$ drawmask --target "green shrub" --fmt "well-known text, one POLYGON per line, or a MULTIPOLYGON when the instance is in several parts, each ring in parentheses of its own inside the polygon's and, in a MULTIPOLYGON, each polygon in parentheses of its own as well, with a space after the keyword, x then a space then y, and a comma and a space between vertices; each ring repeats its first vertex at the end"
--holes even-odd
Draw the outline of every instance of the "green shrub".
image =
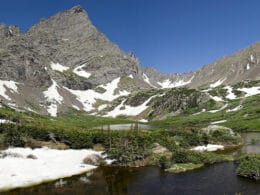
POLYGON ((239 165, 236 172, 237 172, 237 175, 253 179, 260 179, 260 154, 256 154, 254 155, 250 155, 243 157, 240 159, 239 160, 239 165))

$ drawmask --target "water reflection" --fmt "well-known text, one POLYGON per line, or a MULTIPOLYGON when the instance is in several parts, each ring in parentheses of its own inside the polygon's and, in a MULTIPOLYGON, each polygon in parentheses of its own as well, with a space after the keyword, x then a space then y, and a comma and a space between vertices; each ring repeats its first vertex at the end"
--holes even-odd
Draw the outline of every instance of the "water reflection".
MULTIPOLYGON (((160 127, 156 126, 143 124, 136 123, 132 123, 130 124, 121 124, 109 125, 105 125, 97 127, 95 127, 95 129, 102 130, 146 130, 158 128, 157 129, 160 127)), ((162 128, 161 126, 160 128, 162 128)))
POLYGON ((249 154, 260 153, 260 133, 255 132, 251 132, 249 133, 245 133, 241 134, 242 137, 244 141, 244 145, 241 149, 241 152, 244 154, 249 154))
POLYGON ((233 194, 237 193, 246 194, 260 194, 259 182, 253 182, 236 176, 235 171, 236 165, 231 162, 227 163, 223 163, 210 166, 202 169, 180 174, 173 174, 167 173, 157 167, 130 168, 118 167, 105 167, 97 169, 91 176, 83 175, 90 181, 86 183, 81 180, 82 176, 72 178, 67 180, 67 184, 60 188, 54 188, 52 184, 45 184, 31 188, 17 190, 4 194, 9 194, 16 195, 20 194, 25 195, 38 194, 66 194, 80 195, 89 194, 93 195, 106 194, 187 194, 185 195, 193 194, 233 194))

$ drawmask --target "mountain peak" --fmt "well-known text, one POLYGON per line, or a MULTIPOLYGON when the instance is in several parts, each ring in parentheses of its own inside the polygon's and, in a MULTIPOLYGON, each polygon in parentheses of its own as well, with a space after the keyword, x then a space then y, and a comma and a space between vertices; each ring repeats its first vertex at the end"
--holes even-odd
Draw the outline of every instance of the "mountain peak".
POLYGON ((78 5, 73 7, 69 10, 72 11, 74 12, 72 13, 77 13, 86 12, 82 6, 78 5))

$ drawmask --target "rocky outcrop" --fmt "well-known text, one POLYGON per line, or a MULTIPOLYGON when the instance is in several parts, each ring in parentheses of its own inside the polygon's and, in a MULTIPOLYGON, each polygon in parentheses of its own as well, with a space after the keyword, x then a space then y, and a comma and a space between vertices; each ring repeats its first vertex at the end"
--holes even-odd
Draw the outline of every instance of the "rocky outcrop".
POLYGON ((195 108, 209 100, 209 98, 206 94, 196 90, 183 88, 180 88, 176 89, 172 89, 165 93, 167 94, 155 99, 152 103, 152 110, 149 115, 150 118, 158 118, 164 117, 167 115, 177 115, 186 110, 191 108, 195 108))
POLYGON ((100 156, 95 154, 90 154, 92 155, 89 155, 85 158, 83 159, 83 163, 86 164, 97 166, 103 165, 105 163, 104 159, 100 156))

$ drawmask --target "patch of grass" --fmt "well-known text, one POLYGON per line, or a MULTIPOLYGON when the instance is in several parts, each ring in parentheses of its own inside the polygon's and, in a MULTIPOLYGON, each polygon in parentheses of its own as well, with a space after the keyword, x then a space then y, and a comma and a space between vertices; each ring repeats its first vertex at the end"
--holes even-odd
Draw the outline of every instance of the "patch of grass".
MULTIPOLYGON (((229 127, 237 131, 260 131, 260 96, 256 95, 257 96, 252 96, 247 98, 242 101, 243 108, 237 111, 233 112, 227 112, 224 110, 215 113, 211 113, 205 112, 197 115, 185 114, 173 117, 170 117, 164 120, 151 121, 149 124, 165 126, 170 126, 175 127, 179 129, 190 127, 191 128, 200 128, 210 124, 210 122, 221 120, 227 120, 227 122, 220 124, 229 127)), ((240 104, 240 100, 233 100, 229 102, 229 108, 233 108, 240 104)))
POLYGON ((254 155, 248 155, 243 157, 238 160, 239 165, 237 169, 237 175, 248 178, 258 180, 260 179, 260 154, 256 154, 254 155))
POLYGON ((177 163, 179 164, 175 164, 171 165, 171 167, 165 170, 165 171, 173 173, 179 173, 189 171, 196 169, 201 168, 205 165, 204 164, 200 164, 186 163, 177 163))

